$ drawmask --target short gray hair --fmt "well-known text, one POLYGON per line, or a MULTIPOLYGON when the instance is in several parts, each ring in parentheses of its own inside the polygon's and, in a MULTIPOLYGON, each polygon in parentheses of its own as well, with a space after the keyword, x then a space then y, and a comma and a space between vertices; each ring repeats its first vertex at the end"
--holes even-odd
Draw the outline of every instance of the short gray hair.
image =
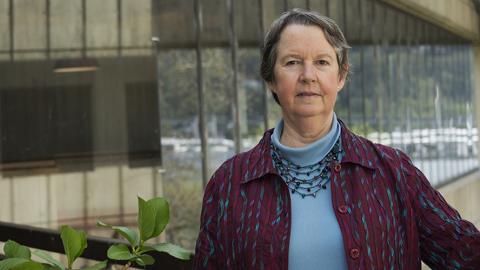
MULTIPOLYGON (((277 58, 277 49, 279 40, 284 29, 289 25, 294 24, 312 26, 318 26, 323 30, 325 37, 328 42, 334 49, 336 53, 337 62, 339 66, 339 75, 346 78, 348 76, 349 68, 349 63, 348 50, 350 48, 340 28, 334 20, 328 17, 321 15, 316 12, 297 9, 297 8, 286 12, 273 22, 265 37, 262 48, 261 76, 265 82, 270 83, 275 82, 274 69, 277 58)), ((272 92, 273 95, 277 103, 279 104, 278 96, 272 92)))

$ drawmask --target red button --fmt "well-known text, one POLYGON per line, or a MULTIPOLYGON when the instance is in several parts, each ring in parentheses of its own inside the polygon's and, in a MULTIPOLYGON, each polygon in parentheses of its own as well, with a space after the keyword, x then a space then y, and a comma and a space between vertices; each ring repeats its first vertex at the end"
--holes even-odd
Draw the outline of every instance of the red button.
POLYGON ((346 214, 348 211, 348 207, 346 205, 342 205, 338 207, 338 211, 343 214, 346 214))
POLYGON ((353 259, 357 259, 358 257, 359 259, 360 253, 359 249, 355 248, 354 248, 350 250, 350 257, 353 259))
POLYGON ((334 169, 336 172, 340 172, 341 168, 341 164, 337 163, 336 165, 335 163, 334 169))

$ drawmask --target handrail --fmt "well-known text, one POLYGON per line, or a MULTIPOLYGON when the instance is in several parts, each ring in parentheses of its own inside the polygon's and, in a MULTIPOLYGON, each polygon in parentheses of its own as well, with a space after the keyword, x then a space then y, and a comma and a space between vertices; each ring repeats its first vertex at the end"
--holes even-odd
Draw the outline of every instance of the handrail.
MULTIPOLYGON (((29 247, 57 253, 64 253, 63 247, 59 232, 55 230, 35 227, 25 225, 3 222, 0 221, 0 241, 5 242, 8 240, 12 240, 29 247)), ((106 254, 109 247, 114 244, 127 242, 115 239, 90 236, 86 239, 88 245, 81 257, 84 258, 99 261, 106 260, 107 258, 106 254)), ((166 253, 155 253, 150 254, 155 260, 155 264, 145 267, 140 267, 143 269, 173 269, 177 270, 191 269, 193 268, 192 259, 186 261, 178 259, 166 253)), ((113 263, 124 264, 123 262, 119 261, 113 263)))

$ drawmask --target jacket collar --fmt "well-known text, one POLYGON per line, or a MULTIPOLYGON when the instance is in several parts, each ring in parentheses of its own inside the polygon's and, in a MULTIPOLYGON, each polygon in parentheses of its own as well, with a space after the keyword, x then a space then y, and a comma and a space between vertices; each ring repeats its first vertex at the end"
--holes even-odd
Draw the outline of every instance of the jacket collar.
MULTIPOLYGON (((259 178, 268 174, 278 175, 278 173, 273 165, 270 146, 273 129, 271 129, 266 131, 258 144, 251 150, 247 154, 246 173, 241 183, 246 183, 259 178)), ((374 162, 373 147, 367 143, 369 141, 352 133, 342 121, 338 119, 341 126, 341 135, 342 146, 345 151, 345 155, 342 159, 341 164, 350 163, 371 169, 376 169, 378 162, 374 162)))

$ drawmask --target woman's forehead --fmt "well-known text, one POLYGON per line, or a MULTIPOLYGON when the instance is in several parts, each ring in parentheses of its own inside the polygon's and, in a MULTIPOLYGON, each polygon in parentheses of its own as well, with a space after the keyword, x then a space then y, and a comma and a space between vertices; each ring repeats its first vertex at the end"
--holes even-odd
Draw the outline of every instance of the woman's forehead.
POLYGON ((277 46, 279 54, 301 54, 309 52, 309 53, 322 54, 331 54, 335 55, 335 51, 326 38, 323 29, 317 26, 309 25, 291 24, 286 27, 282 32, 279 40, 277 46))

